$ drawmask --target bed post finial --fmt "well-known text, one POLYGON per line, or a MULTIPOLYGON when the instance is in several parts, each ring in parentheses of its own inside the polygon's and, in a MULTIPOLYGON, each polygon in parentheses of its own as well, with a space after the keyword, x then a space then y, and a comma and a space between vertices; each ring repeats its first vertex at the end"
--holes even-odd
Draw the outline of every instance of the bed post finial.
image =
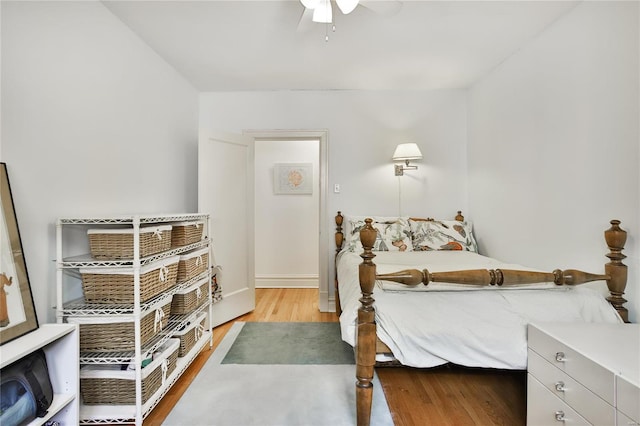
POLYGON ((606 256, 611 260, 605 266, 605 271, 608 276, 607 283, 610 295, 607 299, 616 310, 624 322, 628 322, 628 310, 622 305, 628 301, 622 297, 627 284, 627 266, 622 263, 622 260, 626 258, 622 251, 626 242, 627 236, 627 232, 619 227, 620 221, 615 219, 610 221, 611 227, 604 232, 606 242, 610 251, 606 256))
POLYGON ((336 230, 335 237, 336 250, 336 254, 341 250, 343 243, 344 239, 344 235, 342 231, 342 227, 344 218, 340 211, 338 211, 336 216, 335 217, 336 230))
MULTIPOLYGON (((341 250, 343 245, 344 239, 343 229, 342 227, 344 218, 340 210, 335 217, 336 230, 335 235, 335 239, 336 251, 335 255, 334 260, 337 260, 337 257, 341 250)), ((335 270, 334 281, 334 294, 335 298, 336 312, 337 316, 340 316, 342 312, 340 303, 339 288, 338 275, 337 270, 337 261, 333 264, 336 266, 335 270)))
POLYGON ((358 426, 368 426, 370 422, 373 391, 373 379, 375 360, 376 330, 374 300, 372 296, 376 278, 376 266, 372 260, 375 256, 373 249, 377 235, 377 231, 372 225, 372 219, 366 218, 364 227, 360 230, 360 238, 364 251, 361 255, 363 261, 359 266, 359 280, 362 296, 360 300, 361 304, 358 310, 358 320, 356 334, 356 392, 357 422, 358 426))
POLYGON ((455 220, 457 221, 464 222, 464 216, 463 216, 461 211, 458 211, 456 217, 455 215, 455 220))

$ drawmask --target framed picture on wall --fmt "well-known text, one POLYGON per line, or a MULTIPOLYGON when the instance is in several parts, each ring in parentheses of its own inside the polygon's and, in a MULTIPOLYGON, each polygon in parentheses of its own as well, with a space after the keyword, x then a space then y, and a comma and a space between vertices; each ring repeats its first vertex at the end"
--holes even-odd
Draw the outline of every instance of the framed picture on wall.
POLYGON ((0 228, 0 345, 30 332, 38 328, 38 324, 18 227, 5 163, 0 163, 0 182, 1 214, 2 218, 0 228))
POLYGON ((313 167, 312 163, 276 163, 274 166, 274 194, 313 194, 313 167))

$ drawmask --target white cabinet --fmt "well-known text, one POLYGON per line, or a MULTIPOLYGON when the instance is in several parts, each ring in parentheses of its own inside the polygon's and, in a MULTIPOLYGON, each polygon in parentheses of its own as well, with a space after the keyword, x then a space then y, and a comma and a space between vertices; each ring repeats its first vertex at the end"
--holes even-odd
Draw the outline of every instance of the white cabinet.
POLYGON ((564 323, 537 323, 528 325, 528 367, 527 426, 538 426, 565 424, 604 425, 640 425, 640 324, 564 323))
MULTIPOLYGON (((142 425, 143 421, 206 345, 213 346, 212 332, 199 322, 205 316, 211 317, 211 268, 194 261, 190 267, 194 274, 181 274, 181 280, 166 287, 158 284, 169 276, 176 280, 178 259, 195 252, 206 252, 210 260, 209 216, 202 214, 175 214, 59 219, 57 223, 57 322, 78 324, 80 353, 78 357, 80 390, 79 424, 118 423, 142 425), (188 223, 196 223, 202 232, 196 240, 146 249, 158 243, 149 240, 166 238, 166 227, 184 230, 188 223), (174 313, 171 307, 177 294, 179 299, 188 290, 197 287, 199 300, 192 309, 174 313), (96 233, 126 245, 122 258, 107 255, 95 257, 96 249, 109 251, 111 242, 95 241, 96 233), (198 326, 186 350, 180 339, 180 355, 175 345, 183 330, 194 327, 196 321, 198 326), (112 288, 123 286, 127 292, 110 292, 112 288)), ((197 262, 202 262, 202 256, 198 255, 197 262)))
POLYGON ((35 419, 29 425, 42 425, 49 421, 56 421, 63 425, 74 425, 78 423, 79 403, 78 390, 79 386, 78 369, 78 354, 79 340, 77 326, 69 324, 43 324, 37 329, 21 337, 4 344, 0 349, 0 367, 2 368, 42 348, 45 354, 54 396, 52 403, 45 417, 35 419))

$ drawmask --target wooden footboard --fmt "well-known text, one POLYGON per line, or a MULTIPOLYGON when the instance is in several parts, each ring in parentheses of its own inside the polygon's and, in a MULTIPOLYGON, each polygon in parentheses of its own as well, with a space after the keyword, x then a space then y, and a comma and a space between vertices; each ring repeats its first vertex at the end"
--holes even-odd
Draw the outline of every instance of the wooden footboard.
POLYGON ((624 321, 628 323, 628 311, 623 305, 626 301, 623 297, 627 279, 627 267, 621 261, 626 257, 622 252, 626 239, 626 232, 619 227, 620 221, 612 219, 610 228, 605 231, 605 239, 610 251, 606 256, 611 260, 605 266, 605 274, 594 274, 573 269, 557 270, 548 273, 517 270, 499 269, 490 270, 482 269, 431 273, 427 270, 410 269, 390 274, 376 275, 376 266, 373 261, 375 255, 372 250, 376 239, 376 231, 371 224, 372 219, 366 219, 366 225, 360 232, 360 237, 364 250, 361 256, 363 260, 359 267, 359 280, 362 294, 361 305, 358 310, 358 320, 356 334, 356 387, 357 421, 358 425, 369 425, 373 392, 373 376, 375 363, 377 342, 373 290, 376 279, 387 280, 409 285, 427 285, 432 282, 443 282, 477 286, 497 285, 501 286, 533 284, 547 282, 552 282, 559 286, 566 285, 572 286, 599 280, 606 280, 610 295, 607 299, 616 310, 624 321))

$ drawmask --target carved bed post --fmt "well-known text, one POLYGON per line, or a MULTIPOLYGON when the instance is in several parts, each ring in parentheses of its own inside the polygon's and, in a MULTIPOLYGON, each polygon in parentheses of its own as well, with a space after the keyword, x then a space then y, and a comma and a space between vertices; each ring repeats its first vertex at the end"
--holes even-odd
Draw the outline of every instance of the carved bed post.
POLYGON ((629 322, 628 317, 628 311, 623 305, 627 300, 622 297, 627 284, 627 266, 622 263, 622 260, 626 258, 622 251, 626 242, 627 232, 619 227, 620 220, 610 220, 611 227, 604 232, 606 242, 610 251, 606 256, 611 260, 605 266, 605 271, 608 276, 607 283, 610 295, 607 299, 620 315, 624 322, 629 322))
POLYGON ((376 330, 374 300, 372 296, 376 277, 376 267, 372 260, 376 256, 372 251, 377 232, 371 225, 372 220, 368 217, 365 221, 365 226, 360 232, 360 239, 365 251, 360 255, 364 261, 359 265, 359 280, 362 294, 361 305, 358 310, 358 322, 356 330, 356 396, 357 422, 358 426, 368 426, 370 421, 373 391, 373 381, 376 347, 376 330))
MULTIPOLYGON (((339 210, 335 218, 336 229, 335 236, 335 243, 336 247, 335 260, 342 247, 344 239, 344 235, 342 231, 343 216, 339 210)), ((338 283, 337 272, 337 262, 334 262, 335 267, 334 288, 334 292, 336 311, 337 316, 340 316, 342 312, 340 303, 338 283)))

